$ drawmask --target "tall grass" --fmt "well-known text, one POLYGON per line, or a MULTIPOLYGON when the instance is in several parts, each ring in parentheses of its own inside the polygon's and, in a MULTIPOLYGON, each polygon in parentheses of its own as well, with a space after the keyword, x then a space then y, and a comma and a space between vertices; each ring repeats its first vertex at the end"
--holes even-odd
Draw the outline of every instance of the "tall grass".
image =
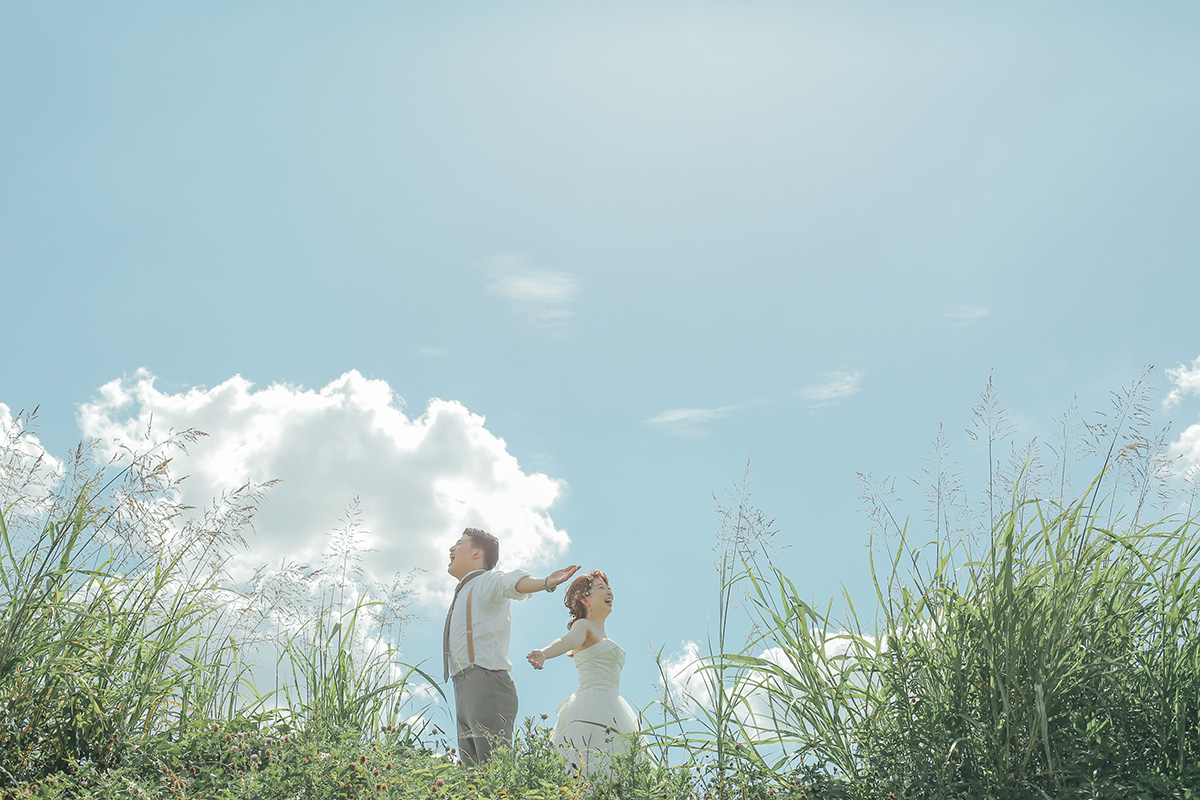
POLYGON ((628 758, 611 786, 575 781, 564 773, 544 729, 527 721, 514 746, 480 769, 463 769, 433 750, 412 681, 437 682, 398 660, 394 643, 407 598, 404 580, 364 590, 356 506, 333 534, 322 564, 264 569, 237 593, 224 573, 265 487, 245 485, 199 515, 178 505, 169 457, 200 434, 180 433, 153 451, 100 462, 83 446, 62 466, 44 460, 24 437, 28 419, 9 429, 0 465, 0 795, 76 796, 80 787, 109 787, 95 796, 362 797, 862 798, 1193 797, 1200 778, 1200 542, 1192 514, 1200 473, 1171 477, 1166 430, 1150 431, 1145 375, 1098 416, 1064 413, 1051 446, 1017 442, 990 380, 968 430, 987 464, 980 501, 974 501, 942 428, 919 475, 925 516, 915 521, 898 512, 894 481, 863 479, 873 530, 868 564, 874 593, 814 606, 781 567, 774 521, 753 505, 748 476, 718 507, 716 614, 692 698, 663 697, 661 723, 647 731, 659 759, 628 758), (273 682, 251 663, 265 645, 279 651, 273 682), (1074 489, 1078 454, 1092 473, 1074 489))
MULTIPOLYGON (((926 500, 930 533, 920 538, 894 516, 890 482, 867 483, 877 524, 869 565, 876 593, 869 603, 844 596, 839 613, 809 605, 768 549, 742 550, 736 570, 720 570, 723 605, 744 589, 753 631, 745 647, 712 649, 701 665, 713 692, 724 691, 687 739, 691 753, 722 752, 722 740, 740 742, 731 754, 735 773, 787 790, 798 782, 821 795, 866 797, 1063 797, 1181 796, 1200 781, 1200 556, 1195 520, 1185 515, 1149 516, 1175 500, 1164 431, 1148 432, 1146 375, 1130 391, 1114 395, 1113 409, 1085 424, 1086 440, 1072 444, 1093 454, 1098 471, 1073 498, 1066 494, 1068 440, 1058 441, 1052 468, 1044 468, 1038 447, 998 439, 1011 432, 990 382, 975 413, 977 439, 989 456, 983 504, 969 504, 941 434, 928 463, 926 500)), ((738 520, 764 520, 743 492, 733 513, 738 520)), ((717 796, 740 797, 748 783, 715 787, 717 796)), ((742 540, 754 541, 756 528, 752 523, 742 540)))
POLYGON ((341 731, 373 732, 380 730, 401 730, 403 740, 414 745, 429 726, 426 715, 436 695, 444 696, 435 679, 415 666, 404 664, 390 629, 409 618, 402 610, 407 600, 408 576, 389 587, 377 587, 375 595, 362 595, 363 573, 360 565, 364 551, 358 544, 358 502, 352 503, 343 526, 333 534, 325 568, 304 576, 311 602, 307 612, 298 614, 295 604, 291 608, 299 623, 284 637, 278 658, 291 676, 279 689, 291 724, 310 734, 328 735, 341 731), (431 689, 424 705, 418 708, 408 686, 420 679, 431 689))
MULTIPOLYGON (((209 646, 201 632, 220 607, 212 579, 221 562, 214 554, 239 536, 238 528, 257 500, 256 490, 247 486, 229 496, 216 512, 187 525, 176 518, 180 509, 163 502, 175 489, 167 470, 169 452, 196 440, 195 431, 175 435, 154 452, 133 458, 118 469, 111 463, 97 465, 87 447, 79 447, 53 492, 30 493, 46 466, 40 459, 22 464, 7 447, 3 472, 9 489, 27 490, 8 495, 0 513, 0 699, 4 712, 0 728, 0 782, 58 769, 78 759, 110 765, 130 740, 181 723, 217 702, 222 688, 210 680, 211 663, 196 657, 209 646)), ((20 433, 6 430, 10 444, 20 433)))
MULTIPOLYGON (((739 702, 735 688, 739 673, 736 667, 723 660, 714 660, 699 675, 702 685, 701 698, 675 698, 686 701, 687 710, 664 694, 662 705, 664 722, 650 730, 660 744, 660 756, 664 762, 672 760, 672 750, 684 752, 684 763, 703 768, 706 780, 719 790, 734 779, 739 763, 743 731, 739 721, 739 702), (665 735, 671 730, 675 733, 669 738, 665 735)), ((717 536, 715 566, 718 576, 717 618, 709 622, 708 652, 725 653, 733 646, 732 612, 737 608, 743 580, 750 576, 773 535, 772 522, 750 504, 749 469, 748 463, 743 480, 730 494, 731 502, 718 503, 720 525, 717 536)), ((664 674, 663 687, 670 683, 664 674)), ((658 669, 663 670, 660 653, 658 669)))
POLYGON ((101 770, 120 765, 134 744, 158 736, 179 737, 208 727, 213 720, 244 725, 270 719, 284 731, 350 732, 359 742, 384 732, 412 745, 418 735, 408 682, 421 673, 397 660, 393 629, 404 620, 405 585, 402 579, 370 599, 353 589, 354 525, 331 536, 338 579, 306 587, 318 606, 308 620, 289 599, 236 592, 224 568, 244 543, 242 536, 267 485, 245 485, 218 500, 202 514, 180 504, 170 458, 204 435, 192 430, 174 434, 147 453, 122 452, 105 461, 83 444, 61 465, 43 454, 29 439, 31 416, 14 420, 0 449, 0 755, 0 789, 90 764, 101 770), (279 671, 288 677, 271 688, 256 685, 255 656, 272 643, 281 643, 279 671), (305 623, 280 640, 277 622, 285 617, 305 623), (247 622, 256 617, 267 624, 266 635, 247 622))

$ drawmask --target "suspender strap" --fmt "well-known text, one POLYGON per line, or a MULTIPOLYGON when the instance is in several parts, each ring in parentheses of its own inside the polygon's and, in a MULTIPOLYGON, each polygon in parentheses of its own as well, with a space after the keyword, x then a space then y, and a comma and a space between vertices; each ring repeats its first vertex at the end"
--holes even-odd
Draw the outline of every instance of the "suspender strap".
MULTIPOLYGON (((472 573, 462 580, 456 587, 451 605, 448 611, 444 628, 443 646, 444 680, 449 680, 450 676, 451 643, 450 636, 452 616, 462 589, 473 579, 483 573, 483 570, 472 573)), ((468 594, 467 623, 468 650, 472 664, 474 663, 472 635, 471 631, 470 590, 468 594)))
POLYGON ((466 610, 466 632, 469 666, 475 666, 475 659, 473 641, 472 611, 471 598, 474 587, 472 586, 468 591, 466 610))

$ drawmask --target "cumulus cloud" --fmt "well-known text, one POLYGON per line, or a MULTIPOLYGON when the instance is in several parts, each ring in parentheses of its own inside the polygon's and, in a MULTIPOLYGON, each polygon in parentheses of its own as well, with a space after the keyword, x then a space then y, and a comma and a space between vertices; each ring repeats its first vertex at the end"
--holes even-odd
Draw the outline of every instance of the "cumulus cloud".
POLYGON ((35 519, 44 513, 53 487, 58 483, 65 471, 64 463, 50 454, 30 428, 32 420, 30 415, 13 414, 11 408, 0 402, 0 436, 5 437, 0 450, 0 510, 4 511, 10 529, 17 529, 17 523, 35 519))
POLYGON ((0 402, 0 434, 5 437, 7 445, 3 451, 5 458, 0 463, 0 475, 14 477, 20 473, 43 467, 52 474, 61 474, 63 466, 62 462, 55 458, 43 447, 39 438, 31 429, 31 415, 14 414, 8 405, 0 402))
MULTIPOLYGON (((782 673, 792 675, 796 680, 784 681, 766 674, 749 674, 742 679, 742 683, 725 687, 729 700, 741 699, 735 704, 744 723, 750 726, 769 726, 776 715, 783 713, 796 702, 815 702, 819 695, 802 694, 796 689, 814 677, 830 685, 846 682, 862 684, 859 660, 875 650, 876 642, 872 637, 852 635, 844 631, 833 632, 811 629, 811 640, 821 651, 810 654, 816 673, 805 668, 803 677, 795 659, 799 656, 780 647, 770 647, 760 652, 756 657, 777 667, 782 673)), ((698 708, 712 708, 714 687, 701 669, 700 643, 693 641, 684 641, 682 650, 662 659, 661 668, 665 684, 662 688, 667 701, 684 714, 694 714, 698 708)))
POLYGON ((1195 423, 1183 430, 1178 439, 1171 443, 1170 450, 1171 455, 1179 458, 1182 462, 1184 471, 1200 464, 1200 423, 1195 423))
POLYGON ((809 735, 818 733, 810 727, 810 715, 823 706, 825 717, 838 716, 847 721, 870 710, 856 691, 846 691, 850 687, 860 690, 868 685, 870 669, 863 669, 877 651, 877 643, 872 637, 851 635, 845 632, 835 633, 812 629, 810 641, 823 650, 810 654, 810 664, 803 663, 804 656, 777 646, 761 652, 759 658, 773 665, 774 672, 768 669, 747 676, 745 685, 735 687, 731 693, 743 700, 735 706, 735 712, 747 730, 773 735, 783 728, 789 731, 809 735))
POLYGON ((501 438, 488 431, 483 418, 454 401, 432 400, 421 415, 406 416, 402 401, 385 381, 368 379, 353 370, 317 390, 281 384, 258 388, 238 375, 214 387, 170 392, 157 389, 153 374, 142 370, 131 378, 112 381, 78 411, 83 435, 101 439, 110 447, 145 448, 148 427, 156 439, 170 430, 199 429, 209 434, 175 462, 176 472, 190 476, 182 483, 183 501, 198 507, 243 484, 280 479, 262 505, 238 579, 245 579, 256 565, 288 562, 318 564, 329 543, 329 535, 357 497, 359 514, 355 535, 372 550, 366 566, 369 578, 385 580, 393 574, 421 570, 411 584, 417 600, 436 605, 448 604, 450 590, 444 575, 448 547, 465 526, 482 527, 502 540, 501 568, 542 565, 558 557, 568 545, 568 534, 556 527, 548 512, 564 488, 562 482, 543 474, 524 472, 501 438))
POLYGON ((560 330, 573 315, 573 305, 579 290, 579 279, 570 273, 542 268, 534 265, 527 258, 517 255, 499 255, 486 259, 481 265, 489 277, 488 291, 507 300, 514 311, 524 317, 536 326, 560 330))
POLYGON ((942 317, 952 321, 958 326, 965 326, 985 317, 990 313, 988 309, 980 307, 963 304, 959 304, 944 311, 942 317))
POLYGON ((1181 364, 1177 367, 1165 369, 1167 374, 1171 380, 1173 387, 1163 403, 1167 407, 1176 406, 1186 394, 1200 394, 1200 357, 1197 357, 1190 366, 1181 364))
POLYGON ((665 695, 664 700, 672 706, 685 714, 693 714, 697 708, 711 706, 711 694, 708 682, 700 671, 699 643, 695 641, 685 641, 682 645, 682 650, 663 659, 660 665, 665 685, 661 687, 665 695))
POLYGON ((799 396, 805 400, 811 407, 820 407, 834 404, 861 391, 865 372, 861 370, 841 370, 828 374, 819 382, 806 387, 798 392, 799 396))
MULTIPOLYGON (((1190 366, 1181 364, 1177 367, 1165 370, 1174 385, 1164 401, 1164 407, 1171 408, 1177 406, 1186 395, 1200 394, 1200 356, 1190 366)), ((1170 447, 1170 454, 1180 460, 1185 474, 1193 473, 1200 464, 1200 421, 1184 429, 1170 447)))

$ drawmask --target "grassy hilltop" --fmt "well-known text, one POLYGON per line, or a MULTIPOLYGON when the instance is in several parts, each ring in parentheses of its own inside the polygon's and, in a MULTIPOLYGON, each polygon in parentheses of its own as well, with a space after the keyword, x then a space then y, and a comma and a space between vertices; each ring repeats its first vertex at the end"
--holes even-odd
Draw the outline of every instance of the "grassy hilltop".
MULTIPOLYGON (((0 796, 83 798, 691 798, 1194 798, 1200 781, 1200 548, 1193 511, 1197 474, 1174 475, 1163 435, 1147 431, 1144 378, 1093 420, 1067 412, 1054 446, 1017 445, 989 384, 970 432, 990 456, 980 501, 970 503, 944 437, 938 437, 920 481, 930 513, 920 524, 893 517, 892 483, 862 479, 872 521, 874 596, 814 609, 778 565, 772 521, 754 506, 745 482, 719 510, 718 625, 698 666, 703 698, 666 695, 647 714, 646 749, 625 759, 617 779, 597 785, 569 776, 542 720, 526 720, 513 747, 477 770, 454 764, 451 738, 424 720, 426 676, 397 662, 394 646, 404 620, 403 593, 353 594, 354 548, 334 546, 341 570, 296 574, 290 590, 261 582, 234 592, 224 571, 266 487, 247 484, 200 513, 179 506, 169 458, 201 434, 177 434, 154 451, 101 462, 82 444, 62 471, 51 470, 28 444, 28 416, 4 433, 0 457, 0 796), (1081 453, 1092 478, 1072 491, 1069 473, 1081 453), (277 653, 268 691, 255 655, 277 653), (301 597, 300 624, 280 625, 280 609, 294 615, 301 597)), ((353 514, 333 543, 352 541, 353 514)))

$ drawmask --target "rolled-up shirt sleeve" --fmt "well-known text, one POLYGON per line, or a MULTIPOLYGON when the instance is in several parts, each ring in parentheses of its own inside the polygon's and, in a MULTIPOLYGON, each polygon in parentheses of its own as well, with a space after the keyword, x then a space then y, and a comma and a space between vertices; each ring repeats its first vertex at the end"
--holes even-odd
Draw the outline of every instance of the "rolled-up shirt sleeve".
POLYGON ((476 583, 480 584, 478 588, 476 597, 478 602, 498 604, 506 600, 523 600, 528 596, 516 590, 516 586, 522 578, 530 574, 524 570, 514 570, 507 572, 488 572, 476 579, 476 583))

